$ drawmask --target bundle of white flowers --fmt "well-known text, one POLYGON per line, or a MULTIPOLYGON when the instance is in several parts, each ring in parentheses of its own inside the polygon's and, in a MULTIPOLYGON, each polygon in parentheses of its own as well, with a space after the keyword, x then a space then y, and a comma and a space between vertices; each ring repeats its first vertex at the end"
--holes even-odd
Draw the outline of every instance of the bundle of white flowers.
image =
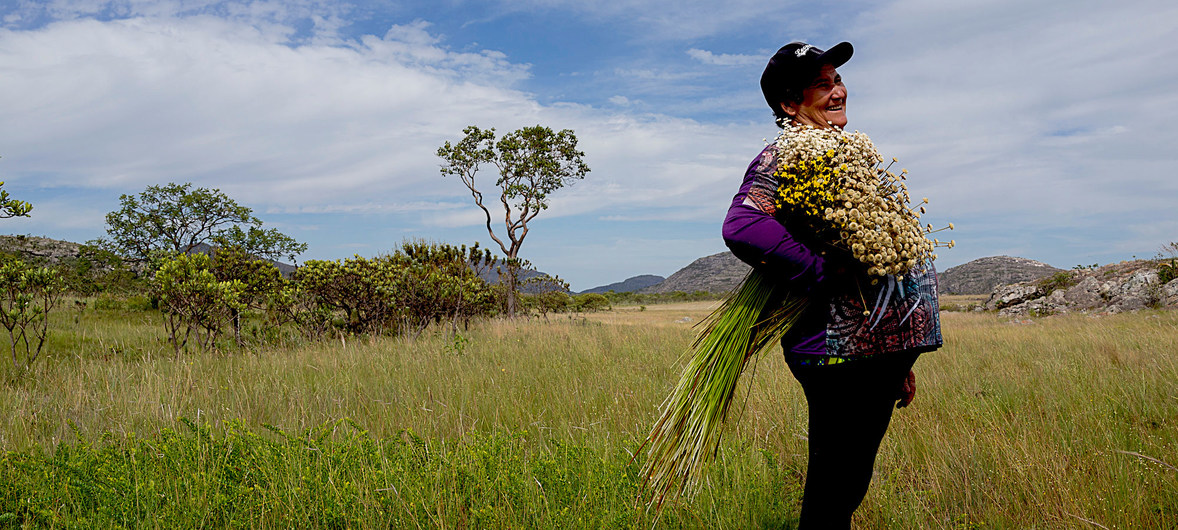
POLYGON ((920 217, 925 211, 926 197, 917 208, 912 208, 906 183, 907 169, 897 175, 890 170, 893 163, 881 168, 882 159, 867 135, 859 132, 848 133, 837 128, 829 129, 795 126, 786 128, 776 139, 779 166, 776 175, 782 182, 777 192, 777 208, 782 215, 802 218, 820 242, 846 251, 867 267, 868 274, 874 276, 901 275, 927 259, 935 259, 934 248, 938 246, 953 247, 955 240, 944 244, 925 236, 933 232, 932 227, 921 227, 920 217))

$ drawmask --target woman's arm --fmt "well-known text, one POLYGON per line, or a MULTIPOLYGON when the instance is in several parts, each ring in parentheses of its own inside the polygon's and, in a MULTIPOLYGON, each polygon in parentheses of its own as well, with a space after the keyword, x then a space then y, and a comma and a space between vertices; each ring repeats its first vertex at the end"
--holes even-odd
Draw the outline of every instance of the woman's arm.
POLYGON ((772 175, 773 167, 771 145, 750 164, 739 192, 735 196, 723 224, 722 234, 726 244, 736 256, 750 265, 769 272, 779 278, 787 279, 796 285, 813 287, 824 280, 825 259, 794 238, 772 214, 773 202, 772 192, 776 187, 776 180, 772 175))

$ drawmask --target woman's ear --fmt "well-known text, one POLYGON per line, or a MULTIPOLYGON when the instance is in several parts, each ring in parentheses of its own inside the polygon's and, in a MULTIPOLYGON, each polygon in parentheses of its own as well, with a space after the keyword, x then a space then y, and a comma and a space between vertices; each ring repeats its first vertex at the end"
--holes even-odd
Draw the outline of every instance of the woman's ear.
POLYGON ((791 117, 797 117, 797 108, 793 105, 789 105, 785 102, 779 102, 779 105, 786 114, 791 117))

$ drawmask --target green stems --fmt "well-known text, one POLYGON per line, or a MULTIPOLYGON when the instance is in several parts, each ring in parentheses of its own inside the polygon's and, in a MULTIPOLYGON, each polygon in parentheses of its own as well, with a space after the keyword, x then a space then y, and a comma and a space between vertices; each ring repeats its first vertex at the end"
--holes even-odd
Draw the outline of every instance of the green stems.
POLYGON ((806 298, 790 295, 781 285, 754 269, 745 279, 705 321, 689 352, 691 357, 676 387, 662 405, 662 413, 642 446, 649 446, 649 456, 642 470, 643 488, 650 496, 650 501, 660 508, 668 493, 690 494, 699 480, 707 463, 715 456, 721 436, 722 426, 734 397, 738 380, 751 358, 779 339, 795 323, 807 304, 806 298))

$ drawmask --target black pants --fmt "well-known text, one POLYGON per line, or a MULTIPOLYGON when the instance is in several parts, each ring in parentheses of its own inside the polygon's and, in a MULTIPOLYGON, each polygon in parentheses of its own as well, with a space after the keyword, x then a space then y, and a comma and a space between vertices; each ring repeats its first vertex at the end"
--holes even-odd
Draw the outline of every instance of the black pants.
POLYGON ((903 352, 825 366, 789 366, 802 386, 809 406, 809 458, 799 526, 799 530, 849 528, 852 515, 864 498, 871 480, 877 451, 888 426, 904 381, 919 353, 903 352))

